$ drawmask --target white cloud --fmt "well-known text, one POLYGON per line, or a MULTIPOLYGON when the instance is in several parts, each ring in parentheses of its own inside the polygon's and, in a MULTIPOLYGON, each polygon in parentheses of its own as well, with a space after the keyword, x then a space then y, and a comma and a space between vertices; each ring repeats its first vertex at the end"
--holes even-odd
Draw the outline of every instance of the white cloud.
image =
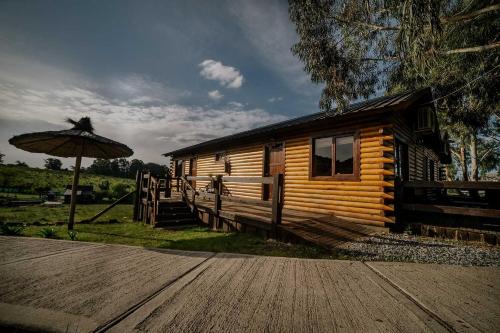
POLYGON ((208 92, 208 96, 212 99, 216 101, 221 99, 224 95, 222 94, 217 90, 213 90, 213 91, 208 92))
POLYGON ((222 86, 229 88, 238 88, 242 86, 244 79, 243 75, 235 68, 230 66, 224 66, 221 62, 209 59, 206 59, 198 65, 201 67, 200 75, 205 78, 211 80, 215 80, 219 82, 222 86))
POLYGON ((272 97, 267 100, 271 103, 282 101, 284 99, 281 97, 272 97))
MULTIPOLYGON (((6 161, 11 162, 18 160, 26 161, 31 165, 41 165, 45 155, 27 153, 4 143, 14 135, 29 132, 67 128, 64 119, 68 117, 77 119, 83 116, 89 116, 93 121, 96 133, 129 145, 136 153, 131 157, 159 163, 166 163, 166 159, 160 154, 200 142, 280 121, 285 120, 285 116, 271 114, 262 109, 254 108, 246 108, 240 103, 229 103, 216 108, 204 106, 187 106, 173 103, 149 104, 139 105, 126 99, 122 101, 107 97, 93 90, 76 86, 40 89, 25 88, 15 84, 4 83, 0 78, 0 134, 1 150, 6 156, 6 161)), ((63 160, 66 166, 71 165, 73 160, 63 160)), ((91 159, 85 159, 85 166, 90 163, 91 159)))
POLYGON ((228 105, 229 106, 239 109, 243 108, 244 106, 245 105, 239 102, 233 101, 227 103, 228 105))

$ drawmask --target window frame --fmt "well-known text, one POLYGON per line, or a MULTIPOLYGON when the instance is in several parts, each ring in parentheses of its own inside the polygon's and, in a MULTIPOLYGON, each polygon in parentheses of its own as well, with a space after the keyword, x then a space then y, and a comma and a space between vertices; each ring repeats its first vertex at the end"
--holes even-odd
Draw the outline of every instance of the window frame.
POLYGON ((315 181, 329 180, 338 181, 360 181, 360 149, 359 130, 351 130, 347 131, 339 131, 318 133, 310 137, 309 144, 309 181, 315 181), (316 176, 313 174, 314 160, 314 142, 316 139, 327 138, 332 137, 331 150, 332 148, 332 175, 328 176, 316 176), (346 137, 347 136, 353 136, 353 174, 335 174, 336 148, 336 143, 335 145, 336 138, 346 137))

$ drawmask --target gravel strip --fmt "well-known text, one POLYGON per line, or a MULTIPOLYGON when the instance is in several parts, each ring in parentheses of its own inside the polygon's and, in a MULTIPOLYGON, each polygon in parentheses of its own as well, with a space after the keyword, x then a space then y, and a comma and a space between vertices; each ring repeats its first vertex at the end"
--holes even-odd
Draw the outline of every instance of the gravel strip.
POLYGON ((496 246, 492 246, 440 240, 403 234, 390 234, 376 235, 343 244, 339 249, 346 255, 355 257, 359 260, 370 261, 398 261, 424 263, 449 264, 467 266, 493 266, 500 267, 500 247, 496 246))

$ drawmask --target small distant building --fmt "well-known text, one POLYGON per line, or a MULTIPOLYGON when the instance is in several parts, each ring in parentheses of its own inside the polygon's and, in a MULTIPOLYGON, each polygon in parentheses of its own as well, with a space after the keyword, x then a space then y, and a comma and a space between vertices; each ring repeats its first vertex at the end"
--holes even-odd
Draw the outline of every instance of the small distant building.
MULTIPOLYGON (((94 195, 93 186, 89 185, 78 185, 77 188, 77 204, 93 203, 94 201, 94 195)), ((72 201, 71 200, 72 185, 66 185, 66 189, 64 193, 64 203, 68 204, 72 201)))

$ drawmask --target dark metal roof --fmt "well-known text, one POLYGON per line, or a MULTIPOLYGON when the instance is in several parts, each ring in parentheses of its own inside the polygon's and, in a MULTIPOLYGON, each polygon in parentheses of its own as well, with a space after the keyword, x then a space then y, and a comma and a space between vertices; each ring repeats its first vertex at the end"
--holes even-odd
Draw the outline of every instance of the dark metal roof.
POLYGON ((179 156, 188 154, 211 147, 215 147, 230 142, 236 142, 242 139, 248 139, 252 137, 259 137, 263 135, 271 133, 277 130, 290 129, 313 122, 336 118, 340 119, 344 116, 371 111, 380 110, 390 110, 397 107, 406 107, 412 104, 416 101, 425 98, 432 100, 432 94, 430 88, 426 88, 415 91, 402 93, 389 96, 384 96, 357 103, 351 104, 346 110, 341 113, 332 112, 328 113, 324 112, 320 112, 269 125, 211 140, 176 150, 163 154, 165 156, 171 156, 175 155, 179 156))

